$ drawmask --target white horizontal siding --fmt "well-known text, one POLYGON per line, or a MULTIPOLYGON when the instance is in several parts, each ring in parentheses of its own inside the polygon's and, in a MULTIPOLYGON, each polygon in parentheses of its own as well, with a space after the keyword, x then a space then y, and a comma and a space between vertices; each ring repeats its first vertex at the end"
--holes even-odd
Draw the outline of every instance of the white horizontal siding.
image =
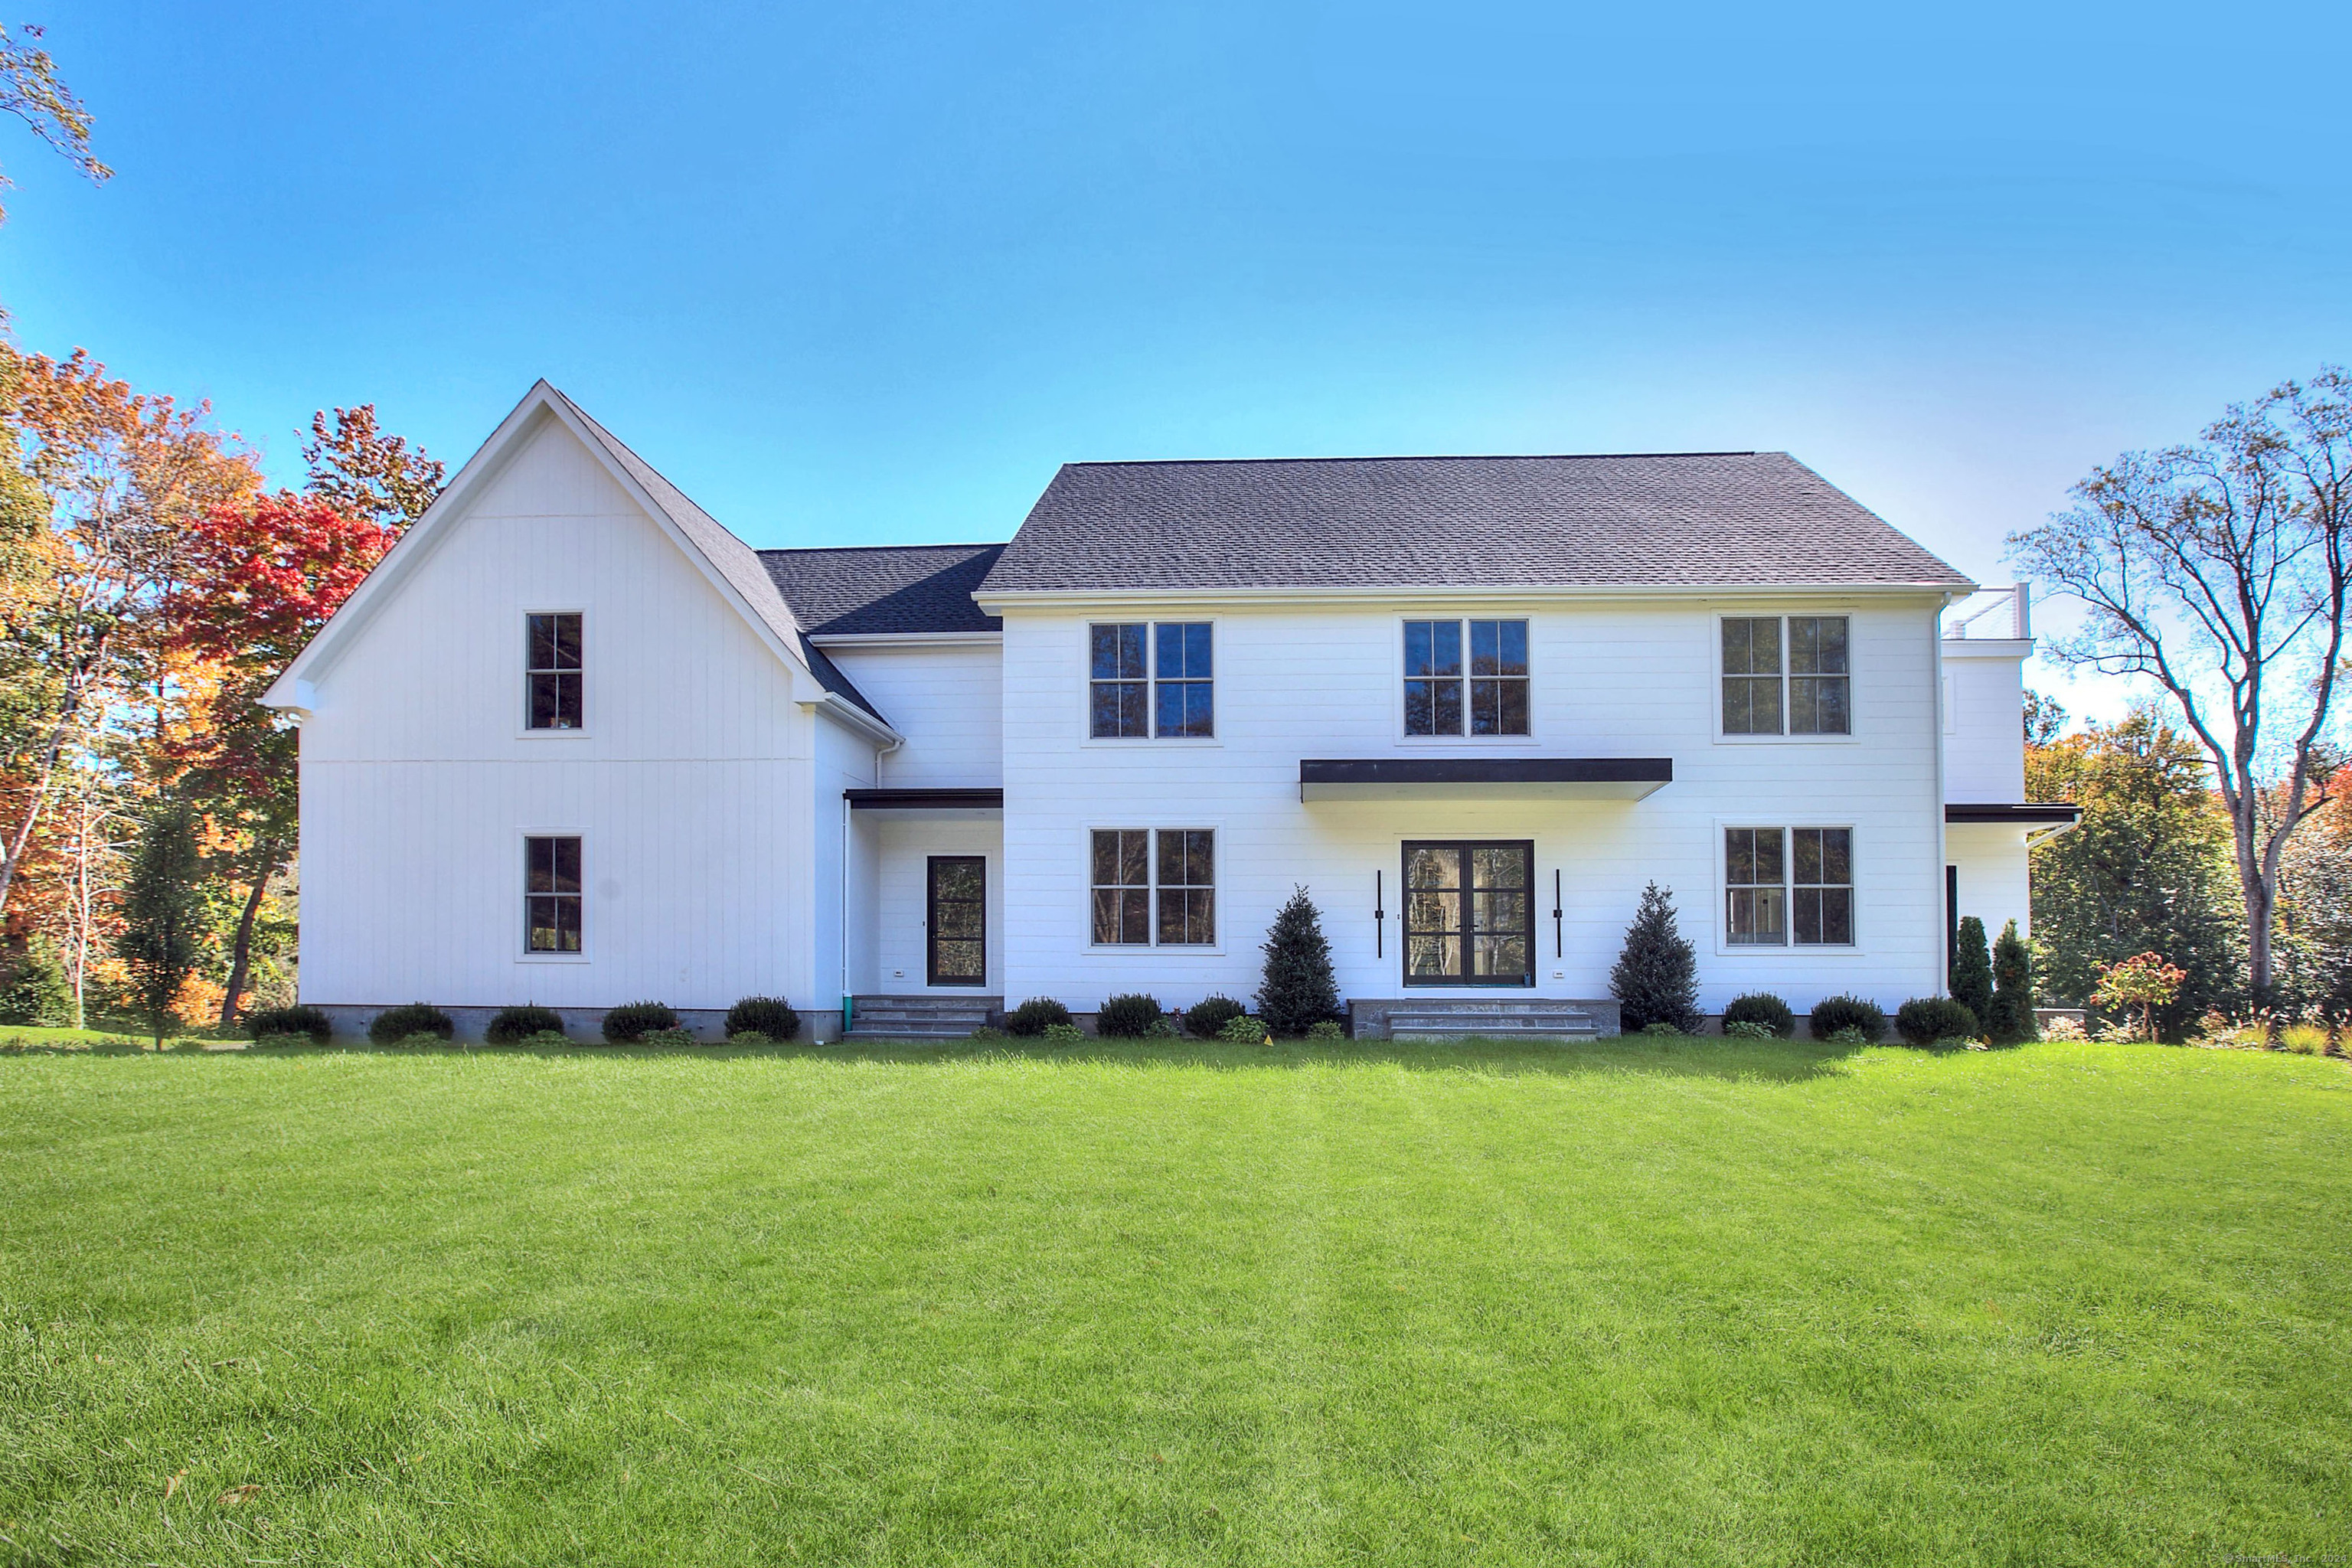
POLYGON ((1947 859, 1957 871, 1956 916, 1975 916, 1983 921, 1990 939, 1998 937, 2006 920, 2015 919, 2021 935, 2031 935, 2029 855, 2025 846, 2028 829, 2000 824, 1955 824, 1947 828, 1947 859))
POLYGON ((1961 647, 1944 650, 1945 691, 1949 709, 1945 727, 1946 798, 1952 802, 2013 803, 2024 801, 2021 655, 1984 655, 1961 647))
POLYGON ((1143 989, 1179 1004, 1215 989, 1244 996, 1255 987, 1264 930, 1294 883, 1307 885, 1322 907, 1345 994, 1400 994, 1398 847, 1404 837, 1524 837, 1536 839, 1540 919, 1537 994, 1600 996, 1644 882, 1673 887, 1685 932, 1698 944, 1704 1004, 1717 1008, 1742 991, 1769 987, 1800 1005, 1849 988, 1895 1002, 1937 987, 1943 942, 1932 602, 1897 610, 1824 602, 1853 618, 1855 735, 1850 740, 1757 743, 1716 739, 1716 615, 1748 608, 1736 604, 1559 609, 1487 601, 1465 608, 1481 615, 1525 614, 1530 621, 1534 735, 1525 742, 1408 741, 1399 736, 1398 613, 1256 610, 1217 617, 1217 742, 1088 742, 1084 736, 1084 616, 1013 613, 1005 629, 1007 994, 1049 994, 1083 1006, 1115 990, 1143 989), (1857 950, 1718 950, 1717 829, 1724 819, 1759 825, 1852 824, 1857 835, 1862 941, 1857 950), (1494 755, 1671 756, 1676 781, 1643 802, 1299 803, 1296 783, 1301 757, 1494 755), (1221 951, 1089 949, 1085 831, 1091 826, 1213 826, 1220 831, 1221 951), (1375 871, 1385 880, 1389 918, 1378 957, 1370 912, 1375 871), (1562 875, 1562 954, 1555 960, 1549 909, 1554 869, 1562 875))
POLYGON ((911 644, 899 648, 867 646, 829 649, 827 654, 904 739, 904 744, 881 758, 880 780, 887 787, 937 786, 994 787, 1003 781, 1002 654, 1001 647, 911 644))

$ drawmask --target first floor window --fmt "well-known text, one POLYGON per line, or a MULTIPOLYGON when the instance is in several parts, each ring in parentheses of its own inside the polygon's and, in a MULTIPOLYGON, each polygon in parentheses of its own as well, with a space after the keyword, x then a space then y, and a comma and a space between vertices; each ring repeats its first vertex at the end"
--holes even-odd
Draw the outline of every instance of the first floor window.
POLYGON ((1213 945, 1215 939, 1214 883, 1214 833, 1211 829, 1097 829, 1091 835, 1092 942, 1100 945, 1213 945))
POLYGON ((1533 984, 1533 847, 1531 840, 1494 842, 1409 842, 1403 846, 1403 879, 1405 887, 1405 984, 1533 984))
POLYGON ((583 725, 582 616, 576 613, 531 614, 527 616, 527 727, 535 730, 576 730, 583 725))
POLYGON ((1843 827, 1740 827, 1726 829, 1726 942, 1736 945, 1851 945, 1854 942, 1852 829, 1843 827))
POLYGON ((528 952, 576 953, 582 951, 581 839, 577 837, 533 837, 526 838, 526 926, 528 952))

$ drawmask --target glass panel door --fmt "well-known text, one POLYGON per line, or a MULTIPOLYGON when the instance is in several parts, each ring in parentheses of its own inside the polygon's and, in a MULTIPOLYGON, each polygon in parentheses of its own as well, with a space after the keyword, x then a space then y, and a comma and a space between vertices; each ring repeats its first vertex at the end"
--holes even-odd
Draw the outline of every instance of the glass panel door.
POLYGON ((1533 985, 1534 980, 1533 841, 1466 842, 1407 842, 1403 847, 1403 879, 1406 891, 1404 984, 1533 985))
POLYGON ((985 862, 982 857, 929 857, 928 862, 927 983, 933 985, 983 985, 985 982, 985 862))

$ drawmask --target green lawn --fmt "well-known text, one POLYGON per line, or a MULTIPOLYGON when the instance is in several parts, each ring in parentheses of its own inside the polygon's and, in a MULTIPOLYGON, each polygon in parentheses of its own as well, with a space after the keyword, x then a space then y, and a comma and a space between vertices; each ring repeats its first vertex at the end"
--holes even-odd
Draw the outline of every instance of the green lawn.
POLYGON ((883 1049, 0 1056, 0 1563, 2195 1563, 2352 1553, 2352 1075, 2341 1060, 2083 1044, 1967 1054, 1646 1039, 1575 1048, 1087 1047, 1067 1054, 883 1049))

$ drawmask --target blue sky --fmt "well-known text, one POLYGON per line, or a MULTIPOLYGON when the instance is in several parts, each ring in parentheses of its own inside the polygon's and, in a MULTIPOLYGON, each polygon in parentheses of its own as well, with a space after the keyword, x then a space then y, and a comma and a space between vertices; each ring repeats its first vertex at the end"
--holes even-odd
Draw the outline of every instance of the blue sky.
POLYGON ((1306 5, 703 6, 680 18, 637 6, 394 5, 87 5, 28 13, 92 110, 115 181, 93 190, 14 127, 0 128, 0 164, 16 183, 0 236, 0 293, 28 348, 85 347, 143 386, 206 397, 290 479, 311 408, 373 400, 389 426, 461 460, 537 375, 549 375, 735 530, 759 545, 1005 538, 1061 460, 1113 458, 1785 447, 1969 572, 2001 581, 2000 536, 2042 516, 2093 462, 2191 433, 2227 401, 2352 353, 2352 217, 2340 79, 2352 6, 1306 5))

